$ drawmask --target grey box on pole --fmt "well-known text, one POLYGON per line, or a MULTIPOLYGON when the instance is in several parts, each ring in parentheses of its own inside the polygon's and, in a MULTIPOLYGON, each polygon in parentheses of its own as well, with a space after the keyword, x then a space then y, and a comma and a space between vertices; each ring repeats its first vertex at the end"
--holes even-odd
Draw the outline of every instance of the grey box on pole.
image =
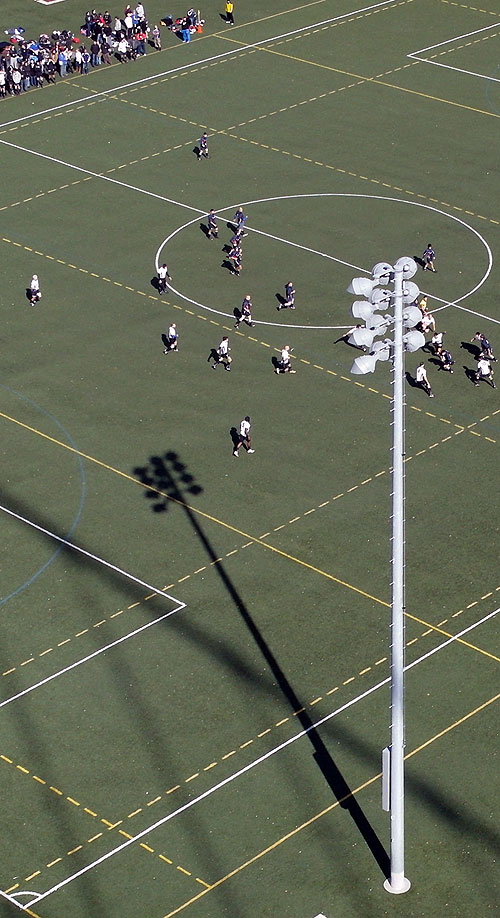
POLYGON ((389 745, 382 750, 382 809, 387 812, 390 811, 390 767, 391 749, 389 745))

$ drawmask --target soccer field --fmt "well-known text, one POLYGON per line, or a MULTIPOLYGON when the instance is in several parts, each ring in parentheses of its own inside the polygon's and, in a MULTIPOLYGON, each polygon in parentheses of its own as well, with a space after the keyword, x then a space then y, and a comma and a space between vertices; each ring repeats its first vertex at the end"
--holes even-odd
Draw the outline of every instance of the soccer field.
MULTIPOLYGON (((442 0, 395 0, 363 5, 351 0, 236 2, 234 27, 210 0, 203 29, 188 45, 162 26, 162 49, 135 61, 97 68, 0 101, 2 370, 0 384, 2 463, 0 772, 3 779, 0 915, 45 918, 370 918, 448 915, 485 918, 498 908, 498 702, 500 585, 498 511, 499 390, 473 383, 480 350, 472 339, 478 330, 500 349, 497 133, 500 116, 500 7, 497 0, 486 9, 442 0), (352 375, 350 279, 406 255, 420 259, 430 240, 436 251, 437 274, 420 270, 415 277, 454 358, 453 375, 442 370, 430 347, 406 355, 406 874, 412 885, 406 896, 389 896, 382 885, 389 872, 389 815, 381 809, 381 750, 390 743, 390 671, 392 374, 389 360, 372 375, 352 375), (240 276, 228 256, 238 206, 247 215, 240 276), (253 453, 233 455, 241 420, 250 416, 253 453), (231 370, 211 370, 222 337, 229 337, 231 370), (253 326, 235 325, 245 295, 251 294, 253 326), (424 360, 434 400, 415 384, 416 366, 424 360), (179 335, 179 352, 164 353, 164 337, 173 322, 179 335), (293 374, 275 373, 283 346, 290 345, 293 374), (27 290, 33 273, 40 277, 42 299, 32 307, 27 290), (296 289, 296 309, 280 308, 289 280, 296 289), (164 294, 158 287, 157 270, 165 261, 171 274, 164 294), (219 238, 207 237, 207 213, 214 208, 219 238), (211 156, 198 158, 199 139, 207 131, 211 156)), ((28 0, 3 0, 2 31, 20 25, 31 38, 66 26, 78 34, 85 13, 78 0, 46 5, 28 0)), ((145 6, 150 25, 179 10, 151 0, 145 6)))

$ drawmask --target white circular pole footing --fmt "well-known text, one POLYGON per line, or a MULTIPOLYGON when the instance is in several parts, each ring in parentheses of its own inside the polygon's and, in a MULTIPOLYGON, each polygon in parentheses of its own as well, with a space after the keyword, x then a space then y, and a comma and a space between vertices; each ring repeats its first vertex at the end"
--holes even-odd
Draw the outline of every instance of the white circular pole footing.
POLYGON ((394 894, 401 894, 407 892, 411 886, 411 882, 404 876, 398 874, 394 875, 391 875, 391 878, 384 881, 384 889, 388 892, 394 894))

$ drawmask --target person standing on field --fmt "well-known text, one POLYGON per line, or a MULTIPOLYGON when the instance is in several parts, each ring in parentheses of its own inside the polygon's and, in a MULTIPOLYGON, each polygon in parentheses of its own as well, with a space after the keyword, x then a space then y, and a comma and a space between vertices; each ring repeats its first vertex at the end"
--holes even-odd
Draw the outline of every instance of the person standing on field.
POLYGON ((198 162, 203 158, 209 159, 209 154, 208 137, 207 132, 204 132, 201 137, 199 141, 198 156, 198 162))
POLYGON ((171 351, 178 351, 178 334, 177 329, 175 323, 171 323, 168 329, 166 345, 164 349, 164 354, 167 354, 171 351))
POLYGON ((285 373, 290 373, 295 374, 296 370, 292 369, 291 364, 290 357, 292 350, 289 345, 285 345, 281 350, 280 359, 275 369, 276 374, 285 373))
POLYGON ((496 388, 493 378, 493 370, 489 361, 485 356, 481 356, 478 362, 476 371, 474 377, 474 385, 477 387, 482 380, 488 383, 492 388, 496 388))
POLYGON ((234 25, 234 5, 232 0, 227 0, 225 7, 226 19, 226 23, 234 25))
POLYGON ((436 273, 435 262, 435 252, 430 242, 424 252, 422 257, 424 262, 423 270, 430 270, 434 273, 436 273))
POLYGON ((434 396, 430 384, 428 380, 425 366, 423 362, 418 365, 416 372, 416 381, 419 386, 426 392, 429 397, 433 398, 434 396))
POLYGON ((497 360, 493 353, 491 344, 484 334, 478 331, 471 340, 471 343, 477 341, 480 347, 481 352, 481 356, 485 357, 489 360, 496 362, 497 360))
POLYGON ((37 274, 34 274, 31 279, 29 297, 31 305, 35 306, 40 300, 42 295, 41 292, 39 279, 37 274))
POLYGON ((155 49, 161 51, 161 32, 157 24, 155 24, 153 30, 152 34, 154 46, 155 49))
POLYGON ((232 223, 235 224, 236 229, 240 231, 240 235, 248 235, 244 232, 245 224, 248 218, 245 214, 243 210, 243 206, 241 204, 237 209, 232 219, 232 223))
POLYGON ((439 355, 440 364, 442 369, 449 372, 453 375, 453 366, 455 362, 449 350, 443 349, 439 355))
POLYGON ((283 308, 288 308, 295 309, 295 291, 292 280, 285 284, 285 294, 284 301, 277 306, 277 310, 279 311, 283 308))
POLYGON ((167 282, 167 277, 170 281, 172 279, 170 273, 169 275, 168 267, 165 263, 158 267, 157 275, 158 273, 158 290, 160 294, 164 294, 166 292, 167 282))
POLYGON ((247 416, 240 422, 240 429, 238 437, 238 441, 233 450, 233 457, 239 457, 239 449, 243 445, 247 453, 252 454, 256 451, 251 446, 250 430, 251 428, 251 420, 249 416, 247 416))
POLYGON ((218 226, 216 218, 214 209, 210 209, 207 218, 208 230, 207 235, 209 239, 218 239, 218 226))

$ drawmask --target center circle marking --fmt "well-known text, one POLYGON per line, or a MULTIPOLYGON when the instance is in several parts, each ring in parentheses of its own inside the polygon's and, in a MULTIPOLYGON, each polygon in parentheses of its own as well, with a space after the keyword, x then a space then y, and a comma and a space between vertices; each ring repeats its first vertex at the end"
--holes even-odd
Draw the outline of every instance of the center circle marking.
MULTIPOLYGON (((425 209, 441 215, 459 224, 476 236, 486 250, 487 256, 487 268, 479 282, 470 290, 458 298, 445 305, 454 305, 470 297, 485 283, 492 269, 493 259, 491 249, 482 235, 467 222, 434 206, 418 202, 387 196, 356 193, 327 193, 314 193, 276 196, 244 202, 245 207, 257 204, 283 200, 332 197, 358 198, 381 201, 389 201, 425 209)), ((180 292, 169 282, 168 287, 175 295, 189 303, 209 312, 232 320, 235 315, 214 308, 199 302, 180 292)), ((177 228, 168 235, 158 248, 155 257, 155 266, 157 271, 160 263, 160 257, 164 249, 173 238, 185 229, 199 221, 204 214, 198 215, 177 228)), ((291 325, 283 323, 254 320, 254 324, 258 325, 294 329, 323 330, 337 330, 340 326, 298 325, 291 325)), ((331 259, 343 264, 347 264, 326 253, 313 253, 331 259)), ((239 205, 230 205, 217 211, 217 216, 221 215, 224 210, 230 210, 239 205)), ((369 274, 366 269, 355 266, 350 266, 357 270, 369 274)), ((297 247, 296 243, 292 243, 285 240, 284 243, 297 247)), ((306 246, 298 246, 306 250, 306 246)))

